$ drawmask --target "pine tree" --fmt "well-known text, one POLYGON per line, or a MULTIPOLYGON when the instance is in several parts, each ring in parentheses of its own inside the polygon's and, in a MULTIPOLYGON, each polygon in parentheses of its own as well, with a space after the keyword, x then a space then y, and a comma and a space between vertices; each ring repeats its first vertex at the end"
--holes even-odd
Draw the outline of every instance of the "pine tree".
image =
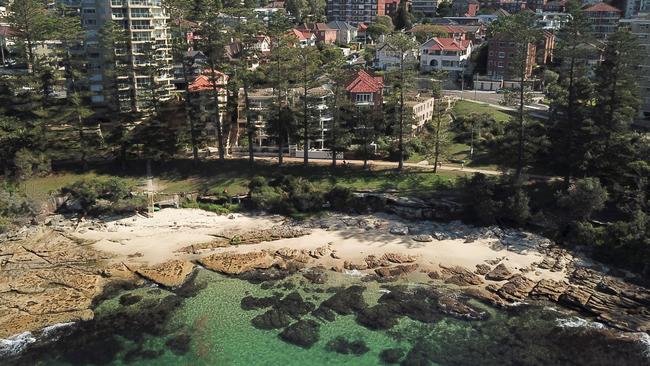
POLYGON ((593 89, 589 75, 590 69, 580 61, 587 57, 590 51, 589 40, 590 26, 579 3, 572 1, 567 6, 571 19, 558 35, 561 40, 556 55, 562 60, 558 82, 547 86, 547 93, 550 97, 552 111, 549 134, 551 143, 549 155, 556 170, 564 176, 565 187, 569 187, 571 178, 577 174, 584 173, 587 166, 587 151, 590 140, 594 136, 590 132, 591 128, 590 113, 593 94, 593 89))
POLYGON ((427 148, 427 158, 433 158, 433 170, 434 174, 438 172, 438 166, 441 160, 447 153, 452 141, 450 131, 451 120, 449 107, 446 101, 439 99, 435 101, 433 114, 431 121, 427 126, 428 134, 425 144, 427 148))
POLYGON ((593 172, 607 182, 615 181, 623 174, 626 160, 633 154, 629 132, 630 126, 636 116, 640 102, 638 98, 637 69, 640 60, 638 52, 639 48, 637 38, 626 30, 620 30, 609 37, 604 52, 604 60, 595 71, 595 106, 593 110, 596 138, 590 149, 592 160, 591 168, 593 172))
POLYGON ((8 21, 11 25, 14 36, 20 48, 22 56, 26 63, 30 72, 32 72, 38 61, 35 49, 37 43, 48 39, 55 29, 52 16, 48 11, 46 7, 46 1, 42 0, 19 0, 12 3, 9 8, 9 12, 8 21))
POLYGON ((400 57, 398 69, 390 74, 392 80, 393 96, 396 102, 398 117, 396 122, 397 126, 399 158, 398 170, 402 170, 404 165, 404 142, 406 110, 406 95, 412 87, 414 80, 414 64, 416 60, 413 58, 411 52, 417 45, 413 40, 403 33, 395 33, 387 38, 387 43, 400 57))
POLYGON ((219 70, 224 62, 224 48, 226 44, 226 36, 217 25, 216 19, 210 19, 203 23, 199 32, 200 36, 200 48, 205 54, 207 58, 207 62, 213 97, 213 102, 215 110, 215 127, 217 131, 217 141, 219 153, 219 160, 225 160, 225 150, 223 132, 223 122, 221 118, 221 110, 220 99, 221 91, 219 70))
POLYGON ((300 86, 302 90, 302 124, 303 146, 304 154, 303 159, 304 165, 308 165, 309 161, 308 155, 310 136, 312 132, 312 125, 311 121, 313 116, 311 112, 313 106, 313 102, 312 98, 309 94, 309 90, 316 86, 316 79, 320 76, 321 64, 318 50, 314 47, 308 47, 306 48, 297 48, 293 49, 294 53, 294 58, 297 64, 300 86))
MULTIPOLYGON (((531 49, 540 36, 539 31, 536 27, 536 20, 535 15, 527 12, 521 12, 515 15, 507 17, 500 17, 494 22, 490 26, 489 32, 491 36, 500 35, 506 37, 509 42, 515 42, 516 46, 514 56, 509 58, 510 68, 509 72, 511 76, 515 77, 519 80, 518 92, 519 96, 517 106, 518 135, 516 147, 516 151, 517 161, 515 165, 515 173, 514 177, 515 181, 519 181, 521 177, 526 164, 526 138, 527 131, 525 106, 527 98, 526 83, 528 75, 529 60, 531 49)), ((509 124, 510 129, 516 126, 509 124)))
POLYGON ((410 29, 412 25, 411 16, 407 8, 407 0, 401 0, 396 14, 393 22, 396 30, 401 30, 410 29))

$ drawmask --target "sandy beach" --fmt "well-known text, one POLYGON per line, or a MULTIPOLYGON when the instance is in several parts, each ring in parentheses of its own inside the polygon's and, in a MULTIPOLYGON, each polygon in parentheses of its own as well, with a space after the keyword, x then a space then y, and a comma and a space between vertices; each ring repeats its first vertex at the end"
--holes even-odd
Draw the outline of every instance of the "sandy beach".
MULTIPOLYGON (((106 222, 89 230, 80 230, 73 235, 81 239, 94 242, 93 248, 114 255, 113 261, 141 263, 148 265, 154 265, 175 259, 191 260, 214 253, 227 252, 245 253, 262 250, 273 251, 283 248, 302 250, 308 252, 327 245, 335 252, 340 259, 327 256, 314 260, 314 265, 322 265, 328 268, 342 266, 345 261, 360 263, 369 255, 380 257, 386 253, 398 253, 417 258, 417 262, 423 271, 439 269, 439 265, 448 266, 460 266, 473 270, 476 265, 500 260, 513 270, 527 269, 543 260, 544 254, 534 248, 506 248, 495 238, 479 238, 470 242, 463 239, 434 240, 430 242, 421 242, 414 240, 413 235, 398 235, 390 233, 391 229, 399 228, 417 232, 426 232, 422 222, 410 222, 391 215, 373 215, 354 219, 370 221, 370 227, 340 225, 350 218, 340 214, 330 219, 332 227, 325 228, 311 228, 309 234, 304 236, 263 242, 256 244, 233 246, 203 250, 199 254, 179 252, 181 248, 194 244, 209 243, 226 234, 271 228, 286 221, 283 216, 255 216, 240 214, 220 215, 196 209, 163 209, 151 218, 137 216, 106 222)), ((567 277, 565 271, 554 271, 538 268, 528 274, 533 280, 546 279, 561 280, 567 277)))

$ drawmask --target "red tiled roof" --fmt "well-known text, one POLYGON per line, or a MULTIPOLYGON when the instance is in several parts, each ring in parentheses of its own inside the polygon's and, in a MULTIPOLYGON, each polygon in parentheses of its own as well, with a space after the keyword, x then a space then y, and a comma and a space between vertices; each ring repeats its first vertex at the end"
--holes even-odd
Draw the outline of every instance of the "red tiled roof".
POLYGON ((353 93, 375 93, 380 91, 384 86, 383 81, 383 77, 374 77, 364 70, 360 70, 357 74, 355 79, 352 80, 346 87, 346 91, 353 93))
POLYGON ((358 31, 366 31, 368 27, 369 26, 363 23, 360 23, 358 26, 358 31))
MULTIPOLYGON (((211 79, 212 75, 211 76, 212 70, 210 69, 204 69, 203 74, 196 77, 194 81, 190 84, 188 88, 190 92, 197 92, 201 91, 210 90, 213 88, 211 79)), ((218 80, 222 77, 227 81, 229 77, 223 73, 215 70, 215 74, 218 80)), ((221 85, 218 81, 217 85, 221 85)), ((219 87, 218 90, 222 90, 219 87)))
POLYGON ((452 38, 441 38, 435 37, 430 40, 426 43, 432 43, 432 45, 427 49, 437 51, 462 51, 467 49, 470 45, 470 41, 466 40, 458 41, 452 38))
POLYGON ((8 26, 0 25, 0 36, 11 36, 15 35, 15 32, 8 26))
POLYGON ((622 11, 617 8, 602 2, 589 7, 584 10, 586 12, 616 12, 620 13, 622 11))
POLYGON ((295 36, 299 41, 303 41, 311 38, 312 37, 312 33, 310 31, 293 28, 286 33, 286 35, 291 36, 295 36))

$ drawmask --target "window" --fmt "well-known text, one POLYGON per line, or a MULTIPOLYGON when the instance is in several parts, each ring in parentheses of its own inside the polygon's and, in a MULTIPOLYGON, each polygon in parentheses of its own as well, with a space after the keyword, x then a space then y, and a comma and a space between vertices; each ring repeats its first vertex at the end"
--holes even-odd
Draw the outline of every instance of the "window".
POLYGON ((364 94, 357 94, 356 97, 356 102, 359 103, 363 103, 372 102, 372 94, 366 93, 362 93, 364 94))
POLYGON ((499 52, 498 55, 499 58, 505 58, 505 52, 499 52))
POLYGON ((494 54, 494 52, 493 51, 489 51, 489 56, 493 56, 494 54))
POLYGON ((498 67, 501 68, 503 68, 503 62, 501 61, 498 62, 498 67))

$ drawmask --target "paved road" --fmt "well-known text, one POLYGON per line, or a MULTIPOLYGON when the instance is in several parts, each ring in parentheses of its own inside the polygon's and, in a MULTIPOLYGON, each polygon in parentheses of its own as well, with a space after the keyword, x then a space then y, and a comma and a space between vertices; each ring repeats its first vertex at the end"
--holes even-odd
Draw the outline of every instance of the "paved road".
MULTIPOLYGON (((503 171, 487 169, 482 169, 463 167, 459 165, 447 164, 443 164, 437 169, 440 171, 448 171, 468 174, 479 173, 495 176, 506 174, 503 171)), ((399 163, 379 160, 369 160, 368 163, 371 169, 373 167, 397 168, 399 163)), ((550 181, 560 179, 559 177, 532 174, 528 174, 528 179, 536 181, 550 181)), ((432 165, 417 163, 404 163, 404 167, 414 168, 418 168, 422 170, 429 171, 434 170, 432 165)), ((288 157, 284 156, 283 162, 290 164, 299 164, 303 163, 303 157, 288 157)), ((321 165, 331 165, 331 159, 309 159, 310 164, 321 165)), ((346 164, 356 166, 363 166, 363 160, 345 160, 346 164)), ((256 157, 255 160, 277 161, 277 157, 256 157)), ((343 166, 343 161, 337 159, 337 166, 343 166)), ((238 157, 236 156, 232 158, 243 159, 247 159, 247 157, 238 157)))
MULTIPOLYGON (((453 171, 465 173, 482 173, 486 175, 499 175, 503 173, 495 170, 483 169, 479 169, 464 167, 457 165, 452 165, 444 164, 437 169, 443 171, 453 171)), ((399 163, 377 160, 369 160, 368 163, 370 167, 378 167, 397 168, 399 163)), ((416 167, 425 170, 433 170, 433 166, 419 163, 404 163, 404 167, 416 167)), ((284 157, 283 162, 294 164, 303 162, 303 157, 284 157)), ((310 164, 325 165, 331 165, 331 160, 319 159, 310 159, 310 164)), ((356 166, 363 166, 363 160, 345 160, 346 164, 356 166)), ((254 159, 258 160, 277 161, 277 158, 271 157, 257 157, 254 159)), ((337 160, 337 166, 343 166, 343 160, 337 160)))
MULTIPOLYGON (((462 92, 459 90, 444 90, 443 93, 447 95, 462 97, 463 100, 485 104, 500 110, 507 111, 516 111, 516 108, 502 105, 503 95, 495 92, 487 91, 470 91, 466 90, 462 92)), ((532 117, 540 119, 548 119, 548 107, 549 106, 537 103, 533 103, 524 107, 532 117)))

